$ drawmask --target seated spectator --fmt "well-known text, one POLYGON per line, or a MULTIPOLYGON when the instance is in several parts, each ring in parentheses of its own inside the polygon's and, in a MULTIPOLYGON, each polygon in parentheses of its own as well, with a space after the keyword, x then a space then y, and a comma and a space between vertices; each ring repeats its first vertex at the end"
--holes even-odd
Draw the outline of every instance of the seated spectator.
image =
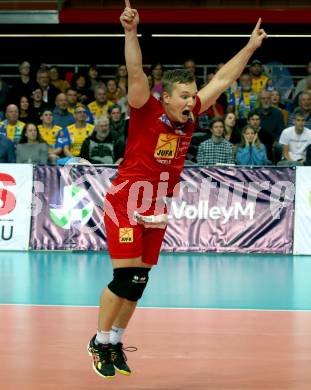
POLYGON ((278 90, 274 89, 275 90, 271 91, 271 106, 276 108, 280 110, 283 116, 284 125, 287 126, 289 114, 289 111, 285 109, 285 105, 281 103, 281 96, 278 90))
POLYGON ((15 149, 13 142, 7 138, 7 137, 2 134, 0 134, 0 163, 14 163, 16 162, 15 149))
POLYGON ((98 85, 95 89, 95 94, 94 92, 95 100, 88 104, 88 107, 93 116, 94 120, 99 117, 102 116, 107 116, 108 108, 114 104, 113 102, 108 100, 107 98, 107 94, 106 87, 103 85, 98 85))
POLYGON ((56 148, 56 139, 59 132, 62 128, 59 126, 53 124, 53 112, 49 109, 45 109, 41 116, 41 123, 38 127, 39 132, 42 139, 45 143, 49 145, 49 151, 48 149, 49 157, 49 161, 54 162, 59 159, 62 152, 62 148, 56 148))
POLYGON ((111 135, 109 128, 109 121, 107 117, 100 117, 95 120, 95 130, 91 136, 86 139, 83 143, 81 148, 80 157, 87 160, 93 164, 111 164, 115 163, 117 164, 122 161, 125 149, 124 144, 121 139, 114 139, 111 135))
POLYGON ((57 96, 61 91, 57 88, 51 84, 50 75, 48 69, 42 68, 40 68, 37 73, 37 82, 38 86, 42 91, 43 96, 42 97, 43 102, 50 108, 54 108, 55 104, 55 100, 57 96))
POLYGON ((93 96, 93 91, 91 91, 90 86, 91 88, 89 77, 83 73, 78 73, 74 74, 73 79, 72 77, 71 87, 78 92, 78 101, 83 104, 86 105, 90 102, 93 96))
MULTIPOLYGON (((302 111, 304 115, 305 124, 305 127, 311 129, 311 93, 305 92, 303 92, 299 97, 299 106, 295 109, 300 109, 301 113, 302 111)), ((288 126, 292 126, 294 125, 295 111, 294 109, 294 111, 289 117, 288 122, 288 126)))
POLYGON ((54 65, 49 68, 49 73, 51 85, 52 85, 59 90, 64 93, 65 93, 68 88, 70 88, 70 85, 67 80, 64 80, 60 78, 60 72, 58 67, 54 65))
POLYGON ((20 141, 16 147, 16 162, 19 163, 44 164, 46 164, 48 160, 48 145, 42 141, 38 130, 36 125, 32 123, 27 123, 22 132, 22 135, 20 141))
POLYGON ((299 106, 299 98, 301 94, 306 93, 311 94, 311 75, 306 78, 306 83, 305 87, 303 91, 299 92, 293 101, 293 107, 294 109, 299 106))
POLYGON ((57 95, 55 102, 55 108, 53 111, 53 124, 61 127, 64 128, 74 123, 75 121, 74 115, 71 114, 68 110, 68 103, 66 94, 62 93, 61 93, 57 95))
POLYGON ((265 147, 260 141, 258 136, 258 132, 248 125, 243 128, 242 133, 241 142, 237 148, 236 157, 236 165, 266 165, 270 163, 268 160, 265 147))
MULTIPOLYGON (((67 105, 67 109, 73 116, 76 107, 79 103, 78 98, 78 92, 75 90, 71 88, 69 88, 66 92, 68 107, 67 105)), ((85 107, 87 116, 87 122, 93 124, 94 120, 92 115, 88 107, 87 106, 85 107)))
POLYGON ((236 117, 234 113, 233 113, 228 112, 225 116, 224 121, 225 126, 224 137, 227 141, 230 141, 233 145, 238 144, 241 140, 241 136, 239 130, 237 129, 236 122, 236 117))
POLYGON ((294 96, 294 100, 298 94, 304 91, 307 81, 308 76, 311 76, 311 61, 309 61, 306 68, 307 72, 307 76, 300 80, 297 84, 297 85, 295 89, 294 96))
POLYGON ((98 69, 96 65, 90 65, 87 71, 88 79, 89 77, 90 85, 89 90, 93 92, 94 92, 96 86, 101 83, 98 69))
POLYGON ((41 116, 45 109, 49 109, 50 110, 52 109, 48 104, 43 101, 43 93, 41 89, 42 88, 36 87, 32 92, 31 98, 32 100, 32 111, 34 119, 35 124, 39 124, 41 120, 41 116))
POLYGON ((252 90, 258 95, 264 90, 268 91, 272 91, 274 88, 272 80, 266 75, 264 74, 264 70, 262 62, 260 60, 254 59, 251 63, 249 67, 249 70, 252 81, 252 90))
POLYGON ((256 108, 257 104, 257 95, 252 89, 252 81, 249 73, 244 72, 239 79, 239 86, 236 91, 230 94, 228 111, 235 113, 238 124, 239 129, 243 128, 247 122, 247 117, 250 111, 256 108))
POLYGON ((257 109, 259 115, 262 128, 259 134, 261 140, 265 145, 267 149, 267 153, 269 160, 275 162, 279 161, 280 156, 275 153, 275 148, 279 140, 280 135, 282 131, 285 127, 282 113, 279 109, 272 106, 271 103, 271 92, 266 90, 262 90, 259 95, 259 100, 260 104, 258 110, 257 109))
POLYGON ((92 134, 94 129, 94 125, 87 123, 87 118, 85 106, 80 103, 76 107, 74 115, 75 122, 59 131, 56 141, 56 148, 62 148, 63 154, 67 157, 76 157, 80 156, 81 147, 85 139, 92 134))
POLYGON ((125 119, 121 112, 121 108, 118 104, 114 104, 116 105, 113 105, 108 108, 109 128, 111 136, 116 140, 120 138, 124 141, 125 139, 125 119))
POLYGON ((150 69, 151 73, 150 75, 152 79, 152 83, 151 94, 156 97, 160 97, 162 96, 163 88, 162 80, 163 76, 163 67, 162 63, 158 62, 154 64, 153 64, 150 69))
POLYGON ((116 75, 116 79, 118 87, 119 88, 121 89, 124 96, 127 95, 128 81, 128 76, 127 69, 125 64, 122 64, 117 67, 116 75))
POLYGON ((17 106, 13 104, 9 104, 6 109, 6 119, 0 123, 0 134, 2 134, 11 140, 15 144, 19 142, 21 137, 23 128, 24 128, 25 124, 24 122, 19 121, 19 111, 17 106))
POLYGON ((301 110, 296 110, 294 114, 294 126, 288 127, 282 131, 279 143, 283 146, 283 159, 277 165, 284 166, 288 166, 303 165, 306 160, 306 155, 307 149, 311 143, 311 130, 305 127, 304 112, 301 110))
POLYGON ((31 74, 31 66, 29 62, 23 61, 19 66, 19 76, 12 84, 9 94, 9 102, 18 104, 19 100, 20 100, 21 96, 25 96, 30 97, 33 91, 36 87, 36 83, 31 74))
POLYGON ((30 101, 28 97, 29 96, 21 96, 19 103, 19 119, 24 122, 33 122, 35 121, 35 117, 33 113, 30 101))
POLYGON ((109 79, 108 79, 106 84, 107 86, 107 90, 106 94, 108 101, 110 101, 114 103, 114 104, 118 103, 118 102, 124 95, 121 89, 119 88, 118 88, 116 80, 111 78, 109 79))
POLYGON ((197 159, 197 163, 200 165, 231 164, 235 163, 234 153, 232 144, 223 138, 224 132, 224 121, 218 118, 214 118, 211 123, 211 131, 212 135, 211 138, 201 143, 198 148, 197 159))

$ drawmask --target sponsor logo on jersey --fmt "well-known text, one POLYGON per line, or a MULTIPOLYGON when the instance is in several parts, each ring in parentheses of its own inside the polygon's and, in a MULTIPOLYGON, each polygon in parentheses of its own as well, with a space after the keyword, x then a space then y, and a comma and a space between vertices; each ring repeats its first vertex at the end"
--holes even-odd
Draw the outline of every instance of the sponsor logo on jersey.
POLYGON ((119 242, 122 243, 133 243, 134 239, 133 234, 133 228, 120 228, 119 231, 119 242))
POLYGON ((173 134, 165 134, 161 133, 159 136, 157 144, 154 153, 154 157, 161 160, 166 159, 172 159, 175 157, 178 145, 179 138, 181 138, 177 135, 173 134))

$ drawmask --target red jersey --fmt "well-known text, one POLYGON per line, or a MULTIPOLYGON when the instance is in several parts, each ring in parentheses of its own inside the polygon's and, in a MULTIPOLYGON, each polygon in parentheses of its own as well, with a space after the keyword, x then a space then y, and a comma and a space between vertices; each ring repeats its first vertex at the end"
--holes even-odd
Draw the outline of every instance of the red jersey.
POLYGON ((153 184, 157 184, 160 180, 160 174, 164 172, 168 173, 169 195, 179 181, 187 151, 190 144, 193 132, 196 126, 196 117, 198 116, 201 106, 201 102, 198 96, 196 98, 196 104, 188 120, 185 124, 177 124, 169 119, 166 114, 162 103, 152 96, 151 96, 142 108, 136 109, 131 107, 131 112, 127 145, 124 160, 119 166, 118 175, 115 181, 116 184, 127 180, 131 182, 136 181, 147 181, 153 184))

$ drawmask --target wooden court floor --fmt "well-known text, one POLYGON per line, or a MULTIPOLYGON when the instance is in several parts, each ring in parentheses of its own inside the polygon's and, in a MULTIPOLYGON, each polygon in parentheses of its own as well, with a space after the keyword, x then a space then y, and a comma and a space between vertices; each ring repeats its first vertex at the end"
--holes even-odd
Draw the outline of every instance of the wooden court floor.
POLYGON ((127 355, 133 374, 129 377, 117 376, 109 381, 98 377, 91 368, 91 359, 86 352, 86 344, 95 331, 97 318, 97 303, 101 289, 112 276, 107 254, 51 252, 32 253, 0 252, 0 389, 17 390, 57 389, 162 390, 204 390, 311 389, 311 258, 306 257, 254 255, 162 255, 159 266, 152 271, 151 280, 124 338, 124 345, 135 345, 139 351, 127 355))

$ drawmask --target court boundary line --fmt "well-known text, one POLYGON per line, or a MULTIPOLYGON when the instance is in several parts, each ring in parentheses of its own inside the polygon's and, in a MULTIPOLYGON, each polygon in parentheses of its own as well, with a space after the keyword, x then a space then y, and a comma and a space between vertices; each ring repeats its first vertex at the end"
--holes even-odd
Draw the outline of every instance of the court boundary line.
MULTIPOLYGON (((196 311, 194 310, 203 311, 248 311, 271 312, 311 312, 311 310, 303 309, 268 309, 236 308, 204 308, 200 307, 196 308, 192 307, 156 307, 144 306, 140 306, 136 309, 140 309, 171 310, 191 310, 196 311)), ((66 305, 44 304, 13 304, 3 303, 5 304, 0 303, 0 307, 3 306, 12 306, 35 307, 57 307, 80 308, 99 308, 99 306, 89 305, 66 305)))

